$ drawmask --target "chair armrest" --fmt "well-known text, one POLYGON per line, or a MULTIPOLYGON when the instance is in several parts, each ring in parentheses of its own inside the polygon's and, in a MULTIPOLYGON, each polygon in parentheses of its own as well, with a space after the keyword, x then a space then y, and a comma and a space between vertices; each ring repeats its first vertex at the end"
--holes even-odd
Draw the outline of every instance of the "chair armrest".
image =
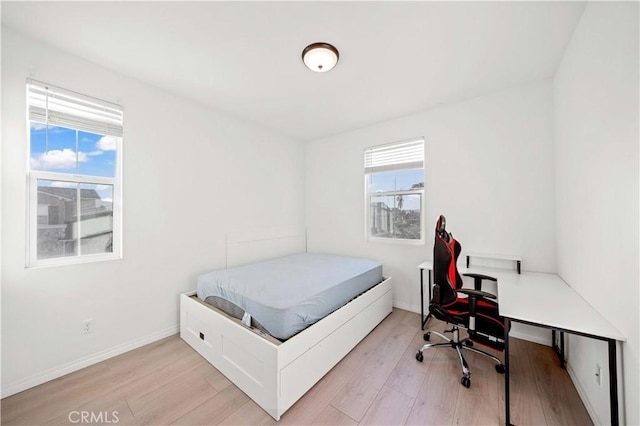
POLYGON ((470 296, 474 296, 479 298, 496 299, 497 297, 493 294, 478 290, 464 289, 458 289, 457 292, 460 293, 466 294, 470 296))
POLYGON ((465 289, 458 289, 457 292, 460 293, 465 294, 469 296, 469 319, 468 330, 471 336, 476 330, 476 323, 475 319, 478 300, 485 299, 496 299, 497 297, 490 293, 484 292, 479 290, 465 289))
POLYGON ((490 276, 482 274, 474 273, 465 273, 462 275, 474 278, 479 278, 485 280, 490 280, 496 282, 497 280, 497 278, 490 276))
POLYGON ((482 288, 482 281, 484 280, 488 280, 492 281, 497 282, 497 279, 494 277, 482 274, 474 273, 464 273, 463 276, 469 277, 474 279, 474 286, 475 290, 481 290, 482 288))

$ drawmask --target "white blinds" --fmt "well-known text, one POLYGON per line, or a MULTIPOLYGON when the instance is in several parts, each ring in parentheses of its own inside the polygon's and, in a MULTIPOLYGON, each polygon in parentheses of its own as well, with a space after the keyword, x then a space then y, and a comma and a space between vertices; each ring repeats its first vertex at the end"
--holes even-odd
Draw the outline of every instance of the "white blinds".
POLYGON ((50 125, 71 128, 98 134, 121 137, 123 133, 123 108, 118 105, 86 96, 44 83, 29 79, 27 83, 27 97, 30 120, 50 125))
POLYGON ((420 138, 368 148, 365 151, 364 167, 367 174, 371 173, 389 171, 423 168, 424 162, 424 139, 420 138))

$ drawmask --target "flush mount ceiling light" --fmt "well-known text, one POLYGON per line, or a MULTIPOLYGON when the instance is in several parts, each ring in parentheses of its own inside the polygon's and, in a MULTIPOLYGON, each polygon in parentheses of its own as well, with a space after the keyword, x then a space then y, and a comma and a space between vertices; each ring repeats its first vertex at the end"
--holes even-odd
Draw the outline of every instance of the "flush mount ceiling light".
POLYGON ((314 43, 307 46, 302 52, 302 60, 309 69, 315 72, 326 72, 332 69, 337 64, 339 57, 339 52, 333 45, 322 42, 314 43))

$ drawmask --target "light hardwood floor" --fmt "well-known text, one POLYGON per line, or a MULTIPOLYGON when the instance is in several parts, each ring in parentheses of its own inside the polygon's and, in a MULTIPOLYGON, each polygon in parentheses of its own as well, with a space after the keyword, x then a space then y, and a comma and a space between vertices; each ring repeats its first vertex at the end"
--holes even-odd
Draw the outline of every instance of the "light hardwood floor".
MULTIPOLYGON (((323 424, 329 425, 472 424, 493 425, 504 424, 504 376, 497 373, 491 360, 473 353, 465 354, 471 370, 471 387, 467 389, 460 385, 461 371, 455 351, 444 347, 425 351, 423 363, 416 362, 415 353, 424 343, 417 314, 396 309, 283 416, 280 423, 284 425, 323 424)), ((160 424, 195 425, 243 425, 276 424, 274 420, 176 335, 113 358, 2 400, 1 424, 6 425, 81 424, 83 412, 87 421, 124 425, 160 424)), ((511 338, 511 422, 518 425, 586 425, 592 422, 566 372, 560 368, 552 350, 548 347, 511 338)), ((431 319, 426 327, 443 331, 444 325, 431 319)))

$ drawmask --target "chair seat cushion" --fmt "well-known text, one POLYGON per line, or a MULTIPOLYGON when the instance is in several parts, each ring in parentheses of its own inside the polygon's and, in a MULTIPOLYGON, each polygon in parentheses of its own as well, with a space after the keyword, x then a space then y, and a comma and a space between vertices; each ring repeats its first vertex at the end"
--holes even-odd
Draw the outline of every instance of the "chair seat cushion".
MULTIPOLYGON (((469 338, 473 341, 500 351, 504 350, 504 318, 498 314, 498 306, 495 302, 488 300, 479 300, 476 307, 476 311, 475 332, 470 332, 469 338)), ((469 328, 468 320, 469 314, 469 299, 466 297, 458 297, 456 301, 444 307, 447 314, 459 320, 454 322, 465 328, 469 328)))

